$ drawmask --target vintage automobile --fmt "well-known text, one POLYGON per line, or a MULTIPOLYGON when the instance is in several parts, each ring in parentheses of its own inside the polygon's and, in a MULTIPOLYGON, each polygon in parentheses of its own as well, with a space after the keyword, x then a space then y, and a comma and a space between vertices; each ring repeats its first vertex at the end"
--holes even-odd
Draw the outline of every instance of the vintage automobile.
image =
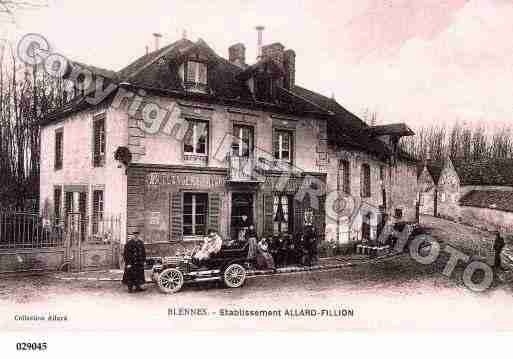
POLYGON ((222 281, 227 287, 234 288, 240 287, 245 283, 247 269, 246 266, 248 250, 248 244, 243 247, 235 248, 223 246, 219 252, 198 266, 193 263, 190 255, 183 255, 159 258, 152 258, 153 264, 153 279, 157 284, 162 292, 167 293, 175 293, 179 291, 184 284, 211 281, 222 281))

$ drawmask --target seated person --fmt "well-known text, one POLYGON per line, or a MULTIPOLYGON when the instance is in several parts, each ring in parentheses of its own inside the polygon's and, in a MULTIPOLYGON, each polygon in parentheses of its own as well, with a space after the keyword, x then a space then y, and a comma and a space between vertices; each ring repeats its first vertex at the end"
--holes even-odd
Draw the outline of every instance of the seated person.
POLYGON ((275 269, 275 264, 273 258, 270 253, 269 250, 269 245, 266 238, 264 237, 263 237, 258 244, 257 255, 256 260, 257 264, 257 268, 262 269, 275 269))
POLYGON ((202 246, 198 251, 193 254, 192 258, 192 262, 197 265, 199 265, 210 258, 213 255, 217 253, 221 250, 222 244, 222 240, 221 236, 217 232, 217 231, 213 229, 208 229, 208 236, 206 237, 202 246))

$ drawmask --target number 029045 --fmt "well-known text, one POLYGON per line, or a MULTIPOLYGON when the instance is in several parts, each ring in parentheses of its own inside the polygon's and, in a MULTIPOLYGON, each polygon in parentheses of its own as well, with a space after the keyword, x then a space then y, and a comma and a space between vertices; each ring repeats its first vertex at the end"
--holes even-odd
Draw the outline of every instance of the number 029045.
POLYGON ((20 342, 16 343, 16 350, 21 351, 44 351, 46 350, 48 346, 46 342, 20 342))

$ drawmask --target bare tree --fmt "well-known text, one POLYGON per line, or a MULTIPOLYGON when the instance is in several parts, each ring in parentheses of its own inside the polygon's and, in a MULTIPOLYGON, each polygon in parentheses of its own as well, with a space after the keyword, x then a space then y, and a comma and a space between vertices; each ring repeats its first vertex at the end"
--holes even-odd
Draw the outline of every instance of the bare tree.
POLYGON ((12 23, 16 21, 17 14, 23 11, 27 10, 31 10, 43 8, 48 6, 48 1, 40 0, 0 0, 0 19, 12 23))
POLYGON ((37 199, 39 176, 40 134, 39 123, 49 111, 63 105, 63 86, 62 81, 51 78, 45 71, 40 70, 36 67, 22 67, 23 71, 18 71, 16 58, 11 50, 10 60, 0 64, 0 174, 0 206, 23 207, 27 199, 37 199))
POLYGON ((488 159, 488 141, 486 135, 486 131, 484 127, 480 126, 474 130, 472 141, 472 161, 480 161, 488 159))

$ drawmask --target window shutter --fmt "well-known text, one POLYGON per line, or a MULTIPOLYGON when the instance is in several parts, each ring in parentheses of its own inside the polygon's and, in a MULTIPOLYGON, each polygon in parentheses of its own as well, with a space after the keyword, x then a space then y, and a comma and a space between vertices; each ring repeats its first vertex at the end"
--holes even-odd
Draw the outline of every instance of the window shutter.
POLYGON ((62 169, 63 163, 63 134, 62 130, 56 132, 55 137, 55 169, 62 169))
POLYGON ((54 190, 54 212, 55 220, 58 224, 61 220, 61 188, 59 187, 55 187, 54 190))
POLYGON ((293 200, 294 220, 294 224, 293 231, 296 233, 301 233, 303 229, 304 223, 304 205, 302 201, 299 201, 295 199, 293 200))
POLYGON ((314 219, 315 227, 317 231, 319 239, 324 239, 325 231, 325 201, 326 197, 324 196, 319 196, 318 199, 319 203, 318 201, 319 206, 317 210, 314 211, 314 219))
POLYGON ((170 222, 171 220, 170 240, 173 241, 182 240, 183 212, 183 205, 182 201, 183 201, 182 193, 178 192, 174 192, 170 194, 170 222))
POLYGON ((221 197, 219 193, 209 193, 208 198, 208 208, 209 206, 208 214, 208 222, 209 228, 213 228, 219 232, 220 230, 220 225, 219 220, 221 209, 221 197))
POLYGON ((65 213, 64 217, 65 221, 65 225, 66 227, 68 226, 68 222, 69 214, 70 213, 72 212, 73 202, 73 192, 65 192, 65 213))
POLYGON ((276 159, 280 159, 281 155, 280 153, 279 140, 279 131, 274 131, 273 136, 273 146, 274 158, 276 159))
POLYGON ((79 211, 81 215, 80 218, 81 236, 82 240, 86 239, 88 222, 87 219, 87 194, 84 192, 80 192, 79 195, 79 211))
POLYGON ((273 195, 271 194, 264 194, 264 199, 263 197, 264 203, 264 233, 272 233, 274 232, 273 227, 273 195))
POLYGON ((94 121, 93 124, 93 166, 98 166, 99 162, 99 129, 98 122, 100 121, 94 121))
POLYGON ((97 120, 93 122, 93 135, 94 139, 93 148, 93 165, 95 166, 99 166, 100 164, 100 120, 97 120))

